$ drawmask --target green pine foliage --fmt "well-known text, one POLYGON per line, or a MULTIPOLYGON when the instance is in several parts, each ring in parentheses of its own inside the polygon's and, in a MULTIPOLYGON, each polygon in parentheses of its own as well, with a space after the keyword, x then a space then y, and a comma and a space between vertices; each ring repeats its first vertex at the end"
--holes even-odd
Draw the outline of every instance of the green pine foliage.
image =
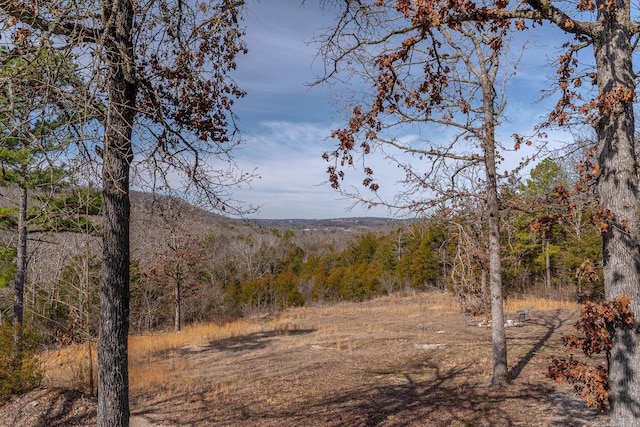
POLYGON ((0 246, 0 288, 11 286, 16 270, 15 258, 16 256, 16 248, 13 246, 0 246))
MULTIPOLYGON (((465 309, 486 310, 487 264, 486 224, 481 203, 464 209, 439 212, 430 217, 407 222, 390 231, 347 234, 339 240, 325 239, 324 234, 308 235, 306 231, 278 230, 246 234, 239 228, 227 228, 217 234, 205 235, 181 254, 190 284, 183 289, 184 323, 224 319, 258 311, 277 311, 291 306, 348 300, 359 301, 388 294, 436 289, 454 292, 465 309)), ((566 297, 596 297, 602 294, 600 237, 598 229, 591 224, 590 203, 578 194, 558 197, 558 189, 548 182, 564 183, 562 175, 552 162, 544 162, 522 186, 501 189, 504 193, 502 258, 505 295, 539 294, 566 297), (547 267, 551 274, 551 289, 545 285, 547 267)), ((75 341, 95 335, 99 263, 77 256, 71 257, 61 273, 58 286, 45 289, 34 287, 36 294, 27 299, 42 321, 37 325, 48 341, 57 334, 75 341)), ((132 332, 171 327, 173 313, 173 293, 170 279, 161 270, 167 263, 150 254, 132 264, 131 301, 132 332)), ((52 232, 61 231, 86 234, 88 239, 99 235, 100 195, 96 190, 68 187, 46 202, 45 212, 34 210, 31 218, 46 217, 52 232)), ((7 248, 1 257, 0 284, 6 286, 11 284, 14 249, 7 248)), ((12 210, 3 213, 10 225, 12 210)))
POLYGON ((591 215, 593 200, 587 195, 576 192, 558 163, 546 158, 531 171, 531 176, 509 200, 510 205, 517 205, 517 210, 504 212, 503 224, 507 226, 503 244, 503 282, 507 292, 523 294, 541 292, 546 293, 573 294, 596 299, 604 297, 600 262, 602 255, 600 231, 592 223, 591 215), (551 289, 545 289, 547 267, 551 274, 551 289), (589 266, 589 281, 582 270, 589 266))
POLYGON ((38 335, 32 330, 25 328, 24 327, 19 335, 20 339, 16 346, 14 339, 16 335, 14 326, 8 322, 4 322, 0 327, 0 402, 4 401, 13 395, 27 392, 39 386, 42 380, 43 374, 41 366, 38 357, 40 349, 40 340, 38 335))
POLYGON ((100 232, 100 222, 102 214, 102 193, 95 188, 91 187, 65 186, 52 195, 38 195, 37 199, 39 208, 35 208, 37 214, 29 216, 32 220, 34 230, 46 232, 73 232, 96 235, 100 232))

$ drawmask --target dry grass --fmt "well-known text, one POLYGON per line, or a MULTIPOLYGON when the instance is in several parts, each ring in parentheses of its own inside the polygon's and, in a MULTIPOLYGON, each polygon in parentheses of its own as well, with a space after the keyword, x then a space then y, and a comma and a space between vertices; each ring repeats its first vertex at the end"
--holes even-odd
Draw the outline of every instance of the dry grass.
MULTIPOLYGON (((491 329, 467 326, 453 296, 443 293, 434 292, 403 296, 390 296, 361 303, 345 303, 289 309, 275 316, 221 325, 195 325, 177 333, 172 332, 130 337, 130 381, 133 414, 141 414, 160 425, 190 425, 260 426, 301 425, 335 426, 350 425, 404 426, 424 425, 445 426, 566 425, 555 421, 569 419, 576 425, 591 426, 589 418, 595 415, 577 404, 568 386, 555 384, 544 377, 549 357, 562 351, 560 336, 571 331, 579 308, 578 304, 537 299, 510 299, 505 302, 505 312, 512 315, 529 307, 532 317, 523 328, 508 328, 509 367, 515 383, 503 392, 487 388, 492 368, 491 329)), ((46 352, 47 384, 86 389, 87 345, 46 352)))
MULTIPOLYGON (((244 335, 254 331, 257 326, 245 321, 238 321, 223 325, 213 324, 199 324, 191 325, 178 332, 169 332, 129 337, 129 368, 130 390, 133 396, 146 393, 155 393, 163 391, 191 389, 195 386, 200 386, 199 380, 193 371, 188 360, 175 357, 176 353, 186 348, 196 348, 214 341, 244 335)), ((44 383, 47 386, 70 388, 90 393, 94 393, 97 382, 97 355, 95 343, 87 343, 80 345, 73 345, 44 352, 41 358, 45 372, 44 383)))
MULTIPOLYGON (((384 297, 367 304, 346 302, 326 306, 293 308, 285 311, 261 325, 255 322, 237 321, 221 325, 212 323, 191 325, 178 332, 167 332, 129 337, 129 375, 132 395, 199 389, 203 386, 199 375, 188 358, 175 357, 181 350, 196 349, 216 341, 242 336, 264 330, 269 330, 284 335, 297 332, 311 319, 346 317, 357 317, 365 312, 370 315, 419 317, 424 310, 454 313, 460 311, 456 301, 449 293, 434 292, 426 295, 414 294, 408 297, 392 296, 384 297), (395 304, 402 299, 403 304, 395 304)), ((45 352, 42 357, 45 371, 45 385, 75 389, 93 393, 97 381, 97 357, 95 343, 70 346, 45 352)), ((550 300, 542 298, 519 298, 505 300, 505 313, 515 313, 528 308, 532 311, 544 311, 560 309, 576 311, 580 308, 576 302, 550 300)), ((338 323, 323 322, 313 326, 321 335, 334 338, 328 347, 341 351, 352 351, 361 345, 356 338, 349 337, 348 332, 339 330, 338 323)), ((374 324, 370 324, 366 332, 375 335, 383 332, 374 324)), ((231 388, 234 384, 217 385, 222 391, 231 388)))
POLYGON ((88 342, 83 344, 77 344, 46 351, 41 356, 41 360, 43 365, 44 375, 43 382, 45 386, 52 386, 73 389, 93 393, 97 383, 97 353, 95 343, 88 342))
POLYGON ((528 298, 513 298, 505 300, 505 312, 510 313, 519 312, 527 309, 538 311, 559 310, 557 309, 573 311, 579 311, 581 305, 574 301, 569 301, 553 300, 536 297, 530 297, 528 298))
POLYGON ((129 340, 129 355, 132 361, 138 361, 146 359, 152 356, 180 349, 186 346, 196 346, 203 345, 212 341, 242 335, 252 331, 255 326, 245 321, 238 321, 220 325, 211 323, 207 324, 197 324, 188 326, 184 328, 179 332, 173 331, 147 335, 132 336, 129 340))

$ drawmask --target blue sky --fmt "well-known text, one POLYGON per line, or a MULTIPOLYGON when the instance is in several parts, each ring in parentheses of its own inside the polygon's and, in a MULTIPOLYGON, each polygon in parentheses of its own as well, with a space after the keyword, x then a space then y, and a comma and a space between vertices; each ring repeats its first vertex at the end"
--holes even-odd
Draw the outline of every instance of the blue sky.
POLYGON ((235 154, 236 161, 246 170, 256 167, 261 178, 253 181, 250 189, 234 191, 234 197, 262 207, 254 217, 267 218, 325 218, 355 216, 388 216, 385 210, 376 211, 359 208, 347 211, 354 201, 340 199, 340 195, 325 184, 327 163, 321 158, 323 152, 331 148, 330 134, 335 113, 329 87, 309 87, 309 83, 322 72, 322 62, 316 55, 316 47, 309 45, 315 33, 330 24, 332 16, 320 10, 317 1, 306 1, 302 6, 298 0, 264 0, 260 2, 250 2, 245 20, 247 31, 245 39, 250 53, 238 61, 238 71, 235 78, 248 95, 236 103, 235 111, 239 117, 239 125, 245 142, 235 154))
MULTIPOLYGON (((250 2, 245 20, 249 53, 238 61, 238 68, 235 79, 249 95, 235 104, 244 143, 233 155, 243 170, 256 169, 261 178, 253 181, 250 188, 233 191, 234 198, 262 206, 259 212, 250 217, 263 218, 329 218, 359 216, 388 216, 389 212, 382 208, 367 209, 361 206, 352 207, 354 201, 342 199, 338 192, 325 185, 327 164, 321 157, 323 152, 331 150, 334 143, 328 138, 331 131, 341 125, 337 120, 336 104, 340 101, 331 95, 340 87, 309 87, 308 83, 322 73, 322 61, 316 57, 317 46, 308 44, 321 29, 330 25, 333 20, 331 13, 321 11, 316 0, 306 0, 303 5, 299 0, 263 0, 259 2, 250 2)), ((520 74, 513 80, 514 96, 510 98, 509 122, 503 132, 509 135, 515 131, 523 132, 536 122, 550 102, 536 103, 540 89, 548 86, 547 76, 553 75, 553 70, 544 67, 547 55, 550 59, 559 52, 559 43, 565 38, 550 26, 537 30, 538 39, 527 46, 529 54, 533 49, 539 53, 534 64, 522 63, 519 69, 520 74)), ((374 168, 383 181, 391 184, 402 177, 394 167, 388 167, 380 158, 374 168)), ((550 139, 566 139, 566 135, 559 132, 550 139)), ((387 185, 384 191, 393 192, 393 185, 387 185)), ((359 186, 357 181, 350 185, 359 186)))

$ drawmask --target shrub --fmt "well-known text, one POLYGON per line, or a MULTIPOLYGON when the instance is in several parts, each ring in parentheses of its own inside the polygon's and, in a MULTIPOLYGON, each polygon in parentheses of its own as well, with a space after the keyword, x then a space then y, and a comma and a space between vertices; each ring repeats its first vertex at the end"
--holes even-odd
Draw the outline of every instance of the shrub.
POLYGON ((6 322, 0 326, 0 401, 4 401, 14 394, 19 394, 27 392, 37 387, 41 384, 42 376, 42 369, 38 357, 40 346, 40 337, 32 330, 23 327, 20 339, 18 343, 14 343, 14 339, 16 328, 10 323, 6 322))

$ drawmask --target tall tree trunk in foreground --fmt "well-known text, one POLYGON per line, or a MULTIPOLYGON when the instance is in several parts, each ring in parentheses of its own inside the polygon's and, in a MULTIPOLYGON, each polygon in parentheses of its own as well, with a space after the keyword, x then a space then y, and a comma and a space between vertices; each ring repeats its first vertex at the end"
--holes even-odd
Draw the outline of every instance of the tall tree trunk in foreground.
MULTIPOLYGON (((635 130, 633 104, 635 97, 635 84, 631 61, 632 49, 630 42, 632 35, 626 22, 617 18, 618 9, 608 10, 601 8, 600 14, 603 19, 603 33, 593 41, 598 75, 598 84, 601 116, 595 126, 598 138, 598 153, 599 167, 598 188, 604 223, 607 227, 603 234, 603 267, 606 298, 612 299, 624 294, 632 298, 631 307, 636 316, 640 315, 640 259, 638 231, 638 179, 634 146, 635 130)), ((616 330, 613 336, 613 343, 609 363, 609 374, 611 401, 611 424, 615 426, 640 426, 640 341, 634 328, 616 330)))
POLYGON ((107 106, 103 157, 103 260, 101 275, 100 327, 98 345, 98 426, 103 427, 125 427, 129 425, 128 342, 129 319, 129 225, 130 211, 129 188, 129 172, 132 159, 132 144, 131 139, 137 88, 132 38, 133 2, 129 0, 101 0, 101 9, 104 28, 104 47, 109 68, 108 85, 109 102, 107 106))

